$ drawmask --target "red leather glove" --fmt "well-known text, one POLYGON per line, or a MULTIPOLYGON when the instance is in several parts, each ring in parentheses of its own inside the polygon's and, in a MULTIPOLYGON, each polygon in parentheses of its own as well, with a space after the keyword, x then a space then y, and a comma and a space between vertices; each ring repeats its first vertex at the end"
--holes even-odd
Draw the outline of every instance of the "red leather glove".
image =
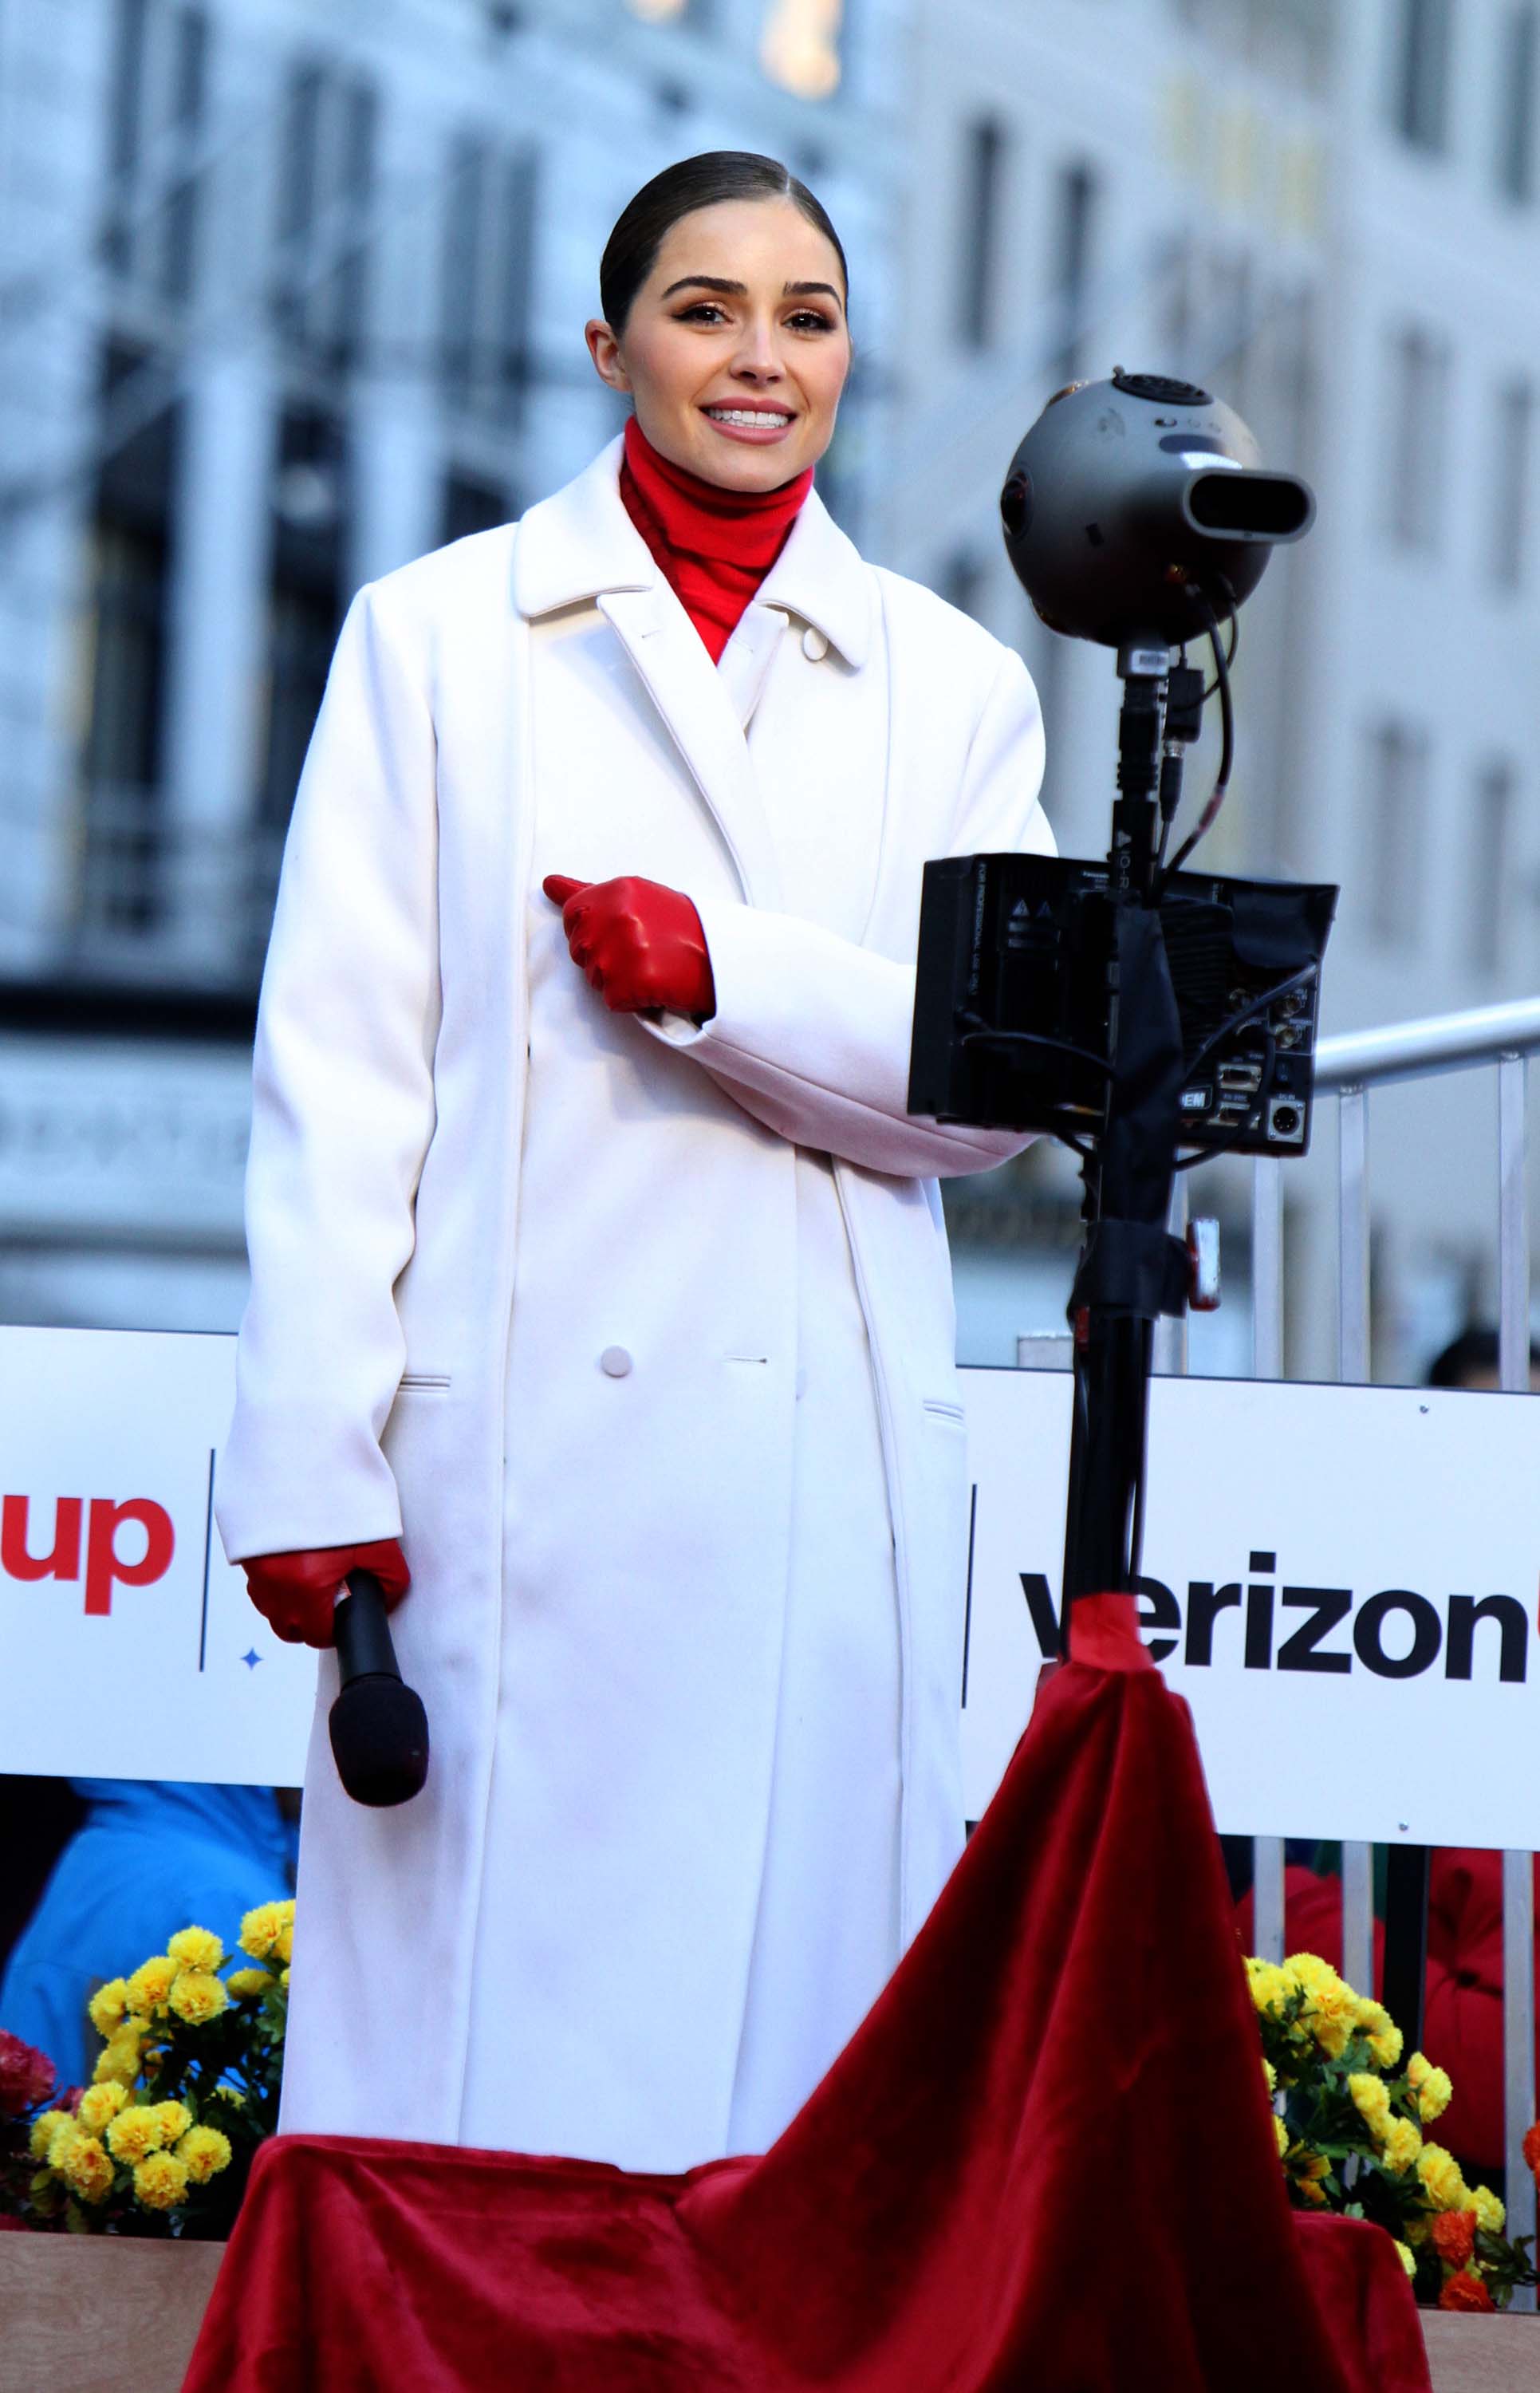
POLYGON ((631 1012, 661 1009, 705 1020, 715 1013, 714 983, 703 927, 694 903, 683 893, 633 875, 587 884, 566 876, 550 875, 542 883, 545 895, 563 909, 563 926, 573 959, 611 1010, 631 1012))
POLYGON ((328 1649, 334 1643, 332 1614, 348 1573, 357 1567, 372 1572, 378 1579, 389 1612, 411 1587, 411 1576, 398 1540, 390 1538, 365 1543, 253 1557, 242 1562, 251 1600, 281 1640, 328 1649))

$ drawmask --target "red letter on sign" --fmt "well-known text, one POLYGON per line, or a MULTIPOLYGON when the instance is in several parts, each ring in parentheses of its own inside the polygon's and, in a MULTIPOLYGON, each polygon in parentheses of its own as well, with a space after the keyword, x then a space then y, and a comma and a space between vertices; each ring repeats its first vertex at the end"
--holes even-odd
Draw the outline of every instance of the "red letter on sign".
POLYGON ((7 1575, 19 1581, 34 1582, 50 1576, 59 1579, 73 1579, 79 1575, 83 1505, 81 1497, 58 1498, 53 1549, 46 1558, 33 1558, 28 1550, 27 1536, 30 1498, 25 1496, 7 1495, 0 1505, 0 1564, 7 1575))
POLYGON ((151 1583, 165 1574, 173 1557, 175 1539, 172 1521, 163 1507, 148 1498, 129 1499, 121 1504, 98 1497, 90 1504, 85 1607, 86 1615, 109 1615, 114 1582, 136 1588, 151 1583), (122 1522, 137 1523, 146 1533, 146 1552, 138 1563, 124 1563, 115 1553, 115 1536, 122 1522))

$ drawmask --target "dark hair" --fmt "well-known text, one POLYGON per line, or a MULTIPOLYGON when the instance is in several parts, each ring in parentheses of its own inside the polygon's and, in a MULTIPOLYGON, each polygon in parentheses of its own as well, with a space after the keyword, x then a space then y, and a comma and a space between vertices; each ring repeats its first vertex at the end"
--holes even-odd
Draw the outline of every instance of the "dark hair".
MULTIPOLYGON (((1429 1365, 1426 1383, 1432 1387, 1461 1388, 1476 1374, 1495 1373, 1499 1367, 1499 1341, 1497 1330, 1481 1325, 1468 1325, 1429 1365)), ((1540 1344, 1531 1340, 1530 1361, 1532 1368, 1540 1363, 1540 1344)))
POLYGON ((675 163, 647 182, 630 201, 610 232, 600 265, 600 295, 606 321, 618 335, 670 229, 685 216, 725 201, 788 198, 829 242, 837 254, 848 295, 849 271, 842 246, 825 208, 806 186, 778 161, 753 152, 710 151, 675 163))

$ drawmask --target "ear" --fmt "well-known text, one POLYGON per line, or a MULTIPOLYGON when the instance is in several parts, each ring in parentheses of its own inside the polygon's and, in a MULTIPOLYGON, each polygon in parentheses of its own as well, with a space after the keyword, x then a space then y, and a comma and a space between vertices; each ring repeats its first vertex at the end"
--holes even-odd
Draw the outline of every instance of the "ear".
POLYGON ((602 380, 614 390, 629 394, 632 387, 629 373, 625 366, 619 339, 605 320, 593 319, 585 326, 585 338, 596 371, 602 380))

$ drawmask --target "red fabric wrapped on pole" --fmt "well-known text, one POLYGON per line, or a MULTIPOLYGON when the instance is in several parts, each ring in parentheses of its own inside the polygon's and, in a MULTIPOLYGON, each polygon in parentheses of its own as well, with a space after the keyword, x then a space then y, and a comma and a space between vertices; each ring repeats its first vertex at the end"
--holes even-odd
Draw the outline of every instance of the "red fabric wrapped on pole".
POLYGON ((260 2154, 187 2382, 186 2393, 464 2393, 489 2381, 576 2393, 983 2393, 1034 2384, 1059 2393, 1428 2393, 1416 2308, 1390 2238, 1360 2221, 1295 2219, 1278 2169, 1255 2027, 1189 1719, 1137 1644, 1127 1599, 1090 1599, 1075 1658, 1047 1683, 1003 1785, 926 1928, 853 2042, 772 2151, 670 2177, 631 2176, 597 2164, 333 2138, 279 2138, 260 2154))

